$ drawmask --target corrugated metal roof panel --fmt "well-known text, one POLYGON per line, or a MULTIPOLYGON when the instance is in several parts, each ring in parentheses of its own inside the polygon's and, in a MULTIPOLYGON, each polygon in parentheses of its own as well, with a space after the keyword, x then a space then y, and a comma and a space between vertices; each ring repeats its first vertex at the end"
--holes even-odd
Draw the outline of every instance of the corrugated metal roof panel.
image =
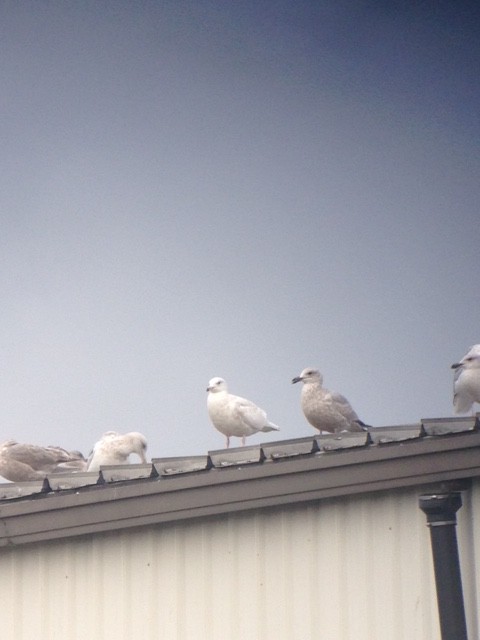
POLYGON ((265 458, 275 460, 282 458, 293 457, 301 455, 308 455, 319 450, 313 437, 308 437, 306 438, 292 439, 265 443, 261 445, 265 458))
POLYGON ((11 483, 0 483, 0 500, 8 500, 32 496, 43 492, 47 492, 49 489, 48 481, 46 480, 40 480, 11 483))
POLYGON ((103 480, 107 483, 143 479, 151 477, 152 473, 152 464, 126 464, 122 465, 116 465, 100 466, 100 473, 103 480))
POLYGON ((467 431, 471 431, 480 427, 478 414, 474 416, 462 418, 447 418, 425 419, 421 420, 425 433, 430 436, 440 436, 467 431))
POLYGON ((349 449, 357 447, 362 447, 367 445, 369 441, 368 432, 344 432, 329 434, 323 434, 315 437, 319 450, 323 452, 336 451, 343 449, 349 449))
POLYGON ((53 491, 57 491, 73 489, 94 485, 95 485, 101 482, 101 478, 99 472, 67 472, 63 473, 57 472, 47 476, 49 486, 53 491))
POLYGON ((203 456, 188 456, 164 458, 156 458, 152 459, 152 463, 157 472, 160 476, 167 476, 208 470, 211 464, 208 455, 203 456))
POLYGON ((261 445, 254 445, 252 446, 238 447, 234 448, 210 451, 209 452, 209 456, 213 467, 219 468, 242 465, 247 465, 261 462, 264 458, 261 445))
POLYGON ((384 427, 372 427, 368 429, 369 436, 374 444, 380 445, 382 444, 399 442, 411 439, 420 438, 422 434, 422 424, 410 424, 408 425, 400 425, 386 428, 384 427))

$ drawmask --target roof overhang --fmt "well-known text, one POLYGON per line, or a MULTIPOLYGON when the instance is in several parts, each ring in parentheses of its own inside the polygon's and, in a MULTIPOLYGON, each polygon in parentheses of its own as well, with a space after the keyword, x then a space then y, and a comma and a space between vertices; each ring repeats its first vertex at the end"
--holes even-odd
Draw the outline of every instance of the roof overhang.
MULTIPOLYGON (((310 453, 276 458, 260 455, 258 462, 239 463, 224 467, 208 466, 203 470, 186 473, 91 485, 70 490, 50 491, 29 497, 0 503, 0 546, 14 545, 192 519, 260 508, 303 503, 342 496, 435 484, 480 477, 480 432, 476 429, 437 437, 425 436, 401 441, 328 451, 313 446, 310 453)), ((300 451, 305 450, 305 439, 300 439, 300 451)))

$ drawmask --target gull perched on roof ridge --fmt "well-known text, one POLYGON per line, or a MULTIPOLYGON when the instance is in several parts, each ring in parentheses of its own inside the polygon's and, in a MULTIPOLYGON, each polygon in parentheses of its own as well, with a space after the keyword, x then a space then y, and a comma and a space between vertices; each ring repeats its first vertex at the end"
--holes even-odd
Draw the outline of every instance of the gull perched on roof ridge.
POLYGON ((339 393, 323 388, 323 377, 319 370, 314 368, 305 368, 300 375, 292 379, 292 383, 303 382, 301 397, 301 406, 305 417, 310 424, 321 432, 325 431, 333 433, 338 433, 342 431, 360 432, 366 430, 367 426, 359 418, 346 398, 339 393))
POLYGON ((451 368, 455 369, 454 380, 454 392, 453 401, 455 413, 468 413, 472 408, 474 403, 480 403, 480 344, 474 344, 460 361, 451 365, 451 368))
POLYGON ((128 464, 130 454, 136 454, 144 465, 147 463, 146 455, 147 441, 144 435, 139 432, 130 432, 123 434, 113 431, 108 431, 96 442, 88 461, 88 471, 98 471, 100 466, 128 464))
POLYGON ((209 380, 207 391, 207 408, 210 419, 214 427, 226 437, 226 447, 230 448, 230 437, 241 437, 243 446, 245 446, 245 438, 258 432, 267 432, 281 430, 278 426, 268 420, 266 412, 249 400, 229 393, 227 384, 223 378, 215 377, 209 380))
POLYGON ((49 473, 54 473, 62 471, 77 471, 86 469, 86 463, 82 453, 75 451, 70 452, 60 447, 50 445, 45 447, 38 445, 18 443, 14 440, 9 440, 0 444, 0 475, 11 482, 29 481, 43 479, 49 473))

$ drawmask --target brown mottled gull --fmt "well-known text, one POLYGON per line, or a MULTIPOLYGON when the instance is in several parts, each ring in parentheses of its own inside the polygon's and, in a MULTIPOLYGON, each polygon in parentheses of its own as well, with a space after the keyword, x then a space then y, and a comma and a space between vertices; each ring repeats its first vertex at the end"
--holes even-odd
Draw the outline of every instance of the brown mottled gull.
POLYGON ((301 406, 306 419, 314 427, 320 431, 335 433, 343 431, 363 431, 366 426, 359 418, 348 401, 343 395, 323 388, 323 375, 315 368, 305 368, 298 377, 293 378, 292 383, 303 382, 301 397, 301 406))
POLYGON ((80 452, 69 452, 60 447, 52 446, 45 447, 31 444, 23 444, 10 439, 0 445, 0 475, 4 478, 13 482, 30 481, 44 478, 49 473, 70 469, 62 469, 61 465, 72 465, 77 470, 86 468, 85 460, 80 452))

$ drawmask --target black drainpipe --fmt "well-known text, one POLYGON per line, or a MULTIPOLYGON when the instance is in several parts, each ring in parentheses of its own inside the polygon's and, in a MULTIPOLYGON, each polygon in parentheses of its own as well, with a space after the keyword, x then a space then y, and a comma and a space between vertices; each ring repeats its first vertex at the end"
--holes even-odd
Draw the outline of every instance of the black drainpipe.
POLYGON ((430 533, 440 622, 441 636, 442 640, 467 640, 467 631, 456 532, 456 513, 462 505, 461 492, 453 492, 423 495, 419 497, 419 506, 427 517, 427 524, 430 529, 430 533))

